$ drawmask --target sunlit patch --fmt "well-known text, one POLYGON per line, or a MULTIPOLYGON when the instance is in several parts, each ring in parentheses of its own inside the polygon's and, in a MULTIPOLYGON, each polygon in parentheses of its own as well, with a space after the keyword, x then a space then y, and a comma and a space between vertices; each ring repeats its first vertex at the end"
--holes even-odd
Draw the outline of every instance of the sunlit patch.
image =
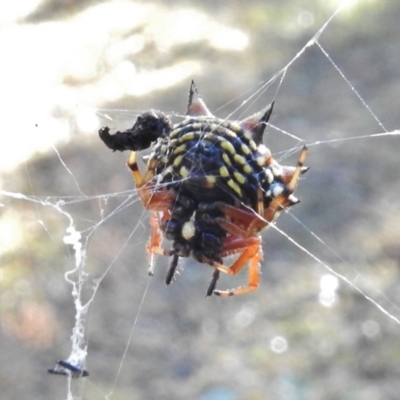
POLYGON ((360 4, 360 0, 331 0, 331 4, 332 3, 334 7, 340 7, 343 9, 349 9, 356 6, 359 2, 360 4))
POLYGON ((275 336, 270 342, 270 347, 272 351, 279 354, 285 352, 288 348, 288 343, 286 338, 282 336, 275 336))
POLYGON ((379 0, 330 0, 330 2, 334 8, 340 7, 341 10, 343 10, 348 13, 353 13, 357 11, 360 7, 364 7, 370 5, 374 5, 374 3, 379 4, 379 0))
POLYGON ((19 218, 15 218, 11 213, 4 213, 0 220, 0 255, 11 251, 14 249, 18 248, 22 241, 21 233, 22 229, 19 218))
POLYGON ((233 50, 240 51, 244 49, 248 46, 249 40, 247 35, 238 29, 226 27, 205 14, 193 9, 177 9, 170 12, 168 19, 168 24, 165 24, 166 18, 163 12, 155 16, 153 23, 146 28, 146 33, 153 35, 157 45, 161 51, 168 51, 171 47, 184 43, 206 41, 213 47, 223 50, 233 50))
POLYGON ((98 130, 100 123, 99 119, 92 109, 86 108, 80 108, 76 110, 75 118, 78 131, 82 133, 92 134, 93 131, 98 130))
POLYGON ((241 51, 245 49, 248 45, 249 41, 248 36, 241 31, 237 29, 232 29, 222 28, 224 29, 219 29, 215 31, 213 35, 210 39, 211 45, 217 48, 217 49, 241 51))
POLYGON ((338 278, 330 274, 326 274, 321 277, 320 282, 319 302, 326 307, 332 307, 336 300, 336 292, 339 286, 339 282, 338 278))
POLYGON ((24 17, 28 15, 40 5, 44 0, 19 0, 14 2, 12 1, 4 1, 0 2, 0 23, 12 22, 13 21, 24 17))
POLYGON ((125 83, 125 95, 142 96, 156 89, 167 88, 176 84, 181 81, 199 73, 201 70, 201 64, 196 61, 191 61, 187 60, 187 61, 178 62, 171 66, 159 69, 156 71, 143 71, 139 74, 131 75, 125 83))
MULTIPOLYGON (((0 46, 2 50, 2 64, 0 101, 7 106, 8 112, 2 116, 2 132, 13 132, 12 137, 6 137, 7 143, 0 143, 0 170, 9 170, 31 157, 39 147, 48 151, 63 137, 70 135, 76 128, 74 117, 76 106, 97 107, 107 102, 115 102, 126 96, 143 96, 155 90, 165 89, 199 74, 202 70, 202 56, 194 53, 189 57, 165 57, 165 52, 177 46, 203 44, 224 51, 241 51, 248 46, 248 35, 236 28, 223 25, 215 17, 194 9, 165 7, 128 1, 104 2, 87 8, 75 14, 68 14, 68 18, 33 24, 18 23, 18 19, 25 17, 36 10, 43 1, 39 0, 22 0, 17 2, 4 2, 0 6, 0 21, 9 23, 0 31, 0 46), (51 120, 52 129, 42 128, 51 120), (35 125, 41 127, 41 131, 35 130, 35 125), (22 109, 25 117, 20 118, 22 109), (57 118, 59 126, 53 121, 57 118)), ((83 132, 96 131, 95 120, 81 114, 77 123, 83 132)))

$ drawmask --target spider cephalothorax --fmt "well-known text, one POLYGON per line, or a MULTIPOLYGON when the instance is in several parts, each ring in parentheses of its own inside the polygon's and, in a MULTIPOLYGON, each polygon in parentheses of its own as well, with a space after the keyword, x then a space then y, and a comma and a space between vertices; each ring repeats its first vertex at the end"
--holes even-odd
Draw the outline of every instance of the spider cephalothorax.
POLYGON ((246 293, 258 287, 260 262, 262 258, 260 231, 276 220, 282 210, 299 202, 293 193, 300 175, 308 170, 303 165, 308 148, 303 147, 296 167, 281 166, 262 143, 263 133, 273 109, 273 102, 263 111, 241 121, 230 121, 214 117, 199 96, 196 87, 192 81, 186 118, 180 123, 173 125, 168 117, 162 112, 151 111, 141 114, 131 129, 111 135, 107 126, 99 131, 100 137, 108 147, 114 150, 132 150, 128 165, 132 172, 143 205, 151 211, 151 235, 148 248, 150 257, 155 253, 173 256, 167 275, 167 285, 171 282, 180 257, 192 257, 202 263, 207 263, 216 269, 206 295, 214 294, 224 296, 246 293), (248 262, 249 268, 249 278, 248 285, 229 290, 215 290, 220 271, 233 275, 239 272, 248 262), (136 162, 137 151, 152 147, 153 151, 147 161, 147 171, 143 176, 140 172, 136 162), (229 268, 223 264, 223 258, 232 254, 239 254, 236 260, 229 268), (172 241, 172 250, 166 250, 160 246, 163 237, 172 241))

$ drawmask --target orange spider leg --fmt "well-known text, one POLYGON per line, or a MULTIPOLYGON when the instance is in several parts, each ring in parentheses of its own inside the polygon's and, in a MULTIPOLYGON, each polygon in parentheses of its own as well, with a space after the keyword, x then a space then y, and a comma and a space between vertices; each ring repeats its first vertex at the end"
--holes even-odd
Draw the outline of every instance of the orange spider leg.
MULTIPOLYGON (((154 266, 155 262, 154 258, 154 254, 158 254, 166 256, 171 256, 171 251, 161 248, 161 243, 163 239, 162 233, 160 227, 160 218, 159 213, 155 211, 151 213, 150 220, 151 231, 150 232, 150 237, 147 246, 147 252, 149 260, 149 268, 148 272, 151 277, 154 273, 154 266)), ((162 219, 166 218, 165 214, 169 215, 169 211, 163 215, 162 219)))
POLYGON ((288 175, 287 178, 290 176, 290 181, 286 185, 286 190, 279 196, 272 201, 264 212, 264 217, 268 222, 272 222, 278 217, 280 212, 287 207, 299 202, 300 201, 293 196, 291 196, 295 189, 297 185, 299 178, 301 174, 307 171, 303 165, 307 155, 308 150, 306 146, 303 146, 297 165, 293 172, 288 175))
POLYGON ((296 186, 298 181, 301 174, 307 172, 308 168, 303 166, 306 159, 308 150, 307 146, 303 146, 302 150, 299 157, 296 168, 291 176, 289 183, 287 183, 287 190, 291 193, 293 192, 296 186))
POLYGON ((302 151, 300 154, 298 162, 296 167, 286 166, 282 166, 282 179, 283 183, 288 184, 294 189, 298 180, 299 176, 300 175, 306 173, 309 169, 309 167, 305 167, 304 164, 308 150, 306 146, 303 146, 302 151), (293 184, 294 182, 294 187, 290 185, 293 184))
POLYGON ((296 187, 300 174, 306 171, 303 166, 307 152, 307 147, 304 146, 300 155, 296 168, 287 175, 286 189, 283 194, 272 200, 267 209, 264 210, 264 205, 259 192, 257 204, 257 212, 238 208, 230 205, 221 204, 220 208, 223 213, 225 218, 217 218, 218 224, 227 232, 234 236, 229 236, 225 239, 221 258, 240 251, 241 253, 235 262, 229 267, 213 261, 212 265, 218 270, 231 275, 236 275, 249 261, 249 276, 247 285, 228 290, 214 290, 214 294, 221 296, 229 296, 247 293, 256 289, 259 285, 260 265, 262 258, 261 240, 260 236, 255 234, 263 228, 276 219, 282 209, 294 204, 294 199, 290 197, 296 187), (288 178, 290 173, 290 181, 288 178))
MULTIPOLYGON (((296 167, 288 166, 282 166, 282 173, 281 177, 282 181, 284 184, 288 184, 291 180, 296 170, 296 167)), ((301 167, 301 175, 305 173, 311 168, 307 167, 303 167, 305 166, 301 167)))
POLYGON ((242 251, 237 260, 233 263, 231 267, 227 267, 214 261, 213 265, 216 269, 230 275, 235 275, 248 263, 249 270, 248 283, 247 285, 227 290, 214 290, 214 294, 220 296, 224 297, 243 294, 256 290, 259 286, 260 268, 260 262, 262 259, 261 238, 257 235, 245 239, 230 237, 226 238, 224 242, 224 247, 223 256, 237 252, 242 251))
POLYGON ((163 238, 160 226, 160 220, 167 220, 170 216, 170 210, 175 199, 175 195, 174 192, 161 187, 159 188, 156 187, 157 183, 150 180, 154 177, 154 168, 149 168, 145 176, 143 178, 140 172, 136 160, 136 152, 131 152, 131 154, 127 164, 131 171, 134 180, 137 187, 140 198, 144 206, 148 209, 153 211, 150 218, 151 231, 149 241, 147 245, 147 251, 149 259, 149 275, 153 275, 154 271, 154 254, 158 254, 170 256, 171 252, 162 248, 161 243, 163 238))
POLYGON ((248 237, 261 230, 276 219, 282 210, 294 204, 294 201, 299 201, 290 197, 294 190, 301 174, 307 171, 303 165, 307 154, 307 147, 304 146, 298 160, 296 167, 286 178, 290 175, 290 180, 286 185, 286 189, 283 194, 272 200, 267 209, 265 209, 259 194, 258 196, 257 211, 242 209, 229 205, 221 203, 220 209, 229 220, 221 217, 216 220, 223 229, 235 236, 244 237, 248 237))
POLYGON ((254 248, 258 247, 261 243, 261 239, 259 235, 254 235, 247 238, 241 238, 230 236, 224 238, 223 243, 221 254, 221 258, 237 253, 242 253, 234 263, 230 267, 222 266, 219 270, 226 273, 231 275, 235 275, 242 268, 241 265, 245 263, 248 259, 250 257, 254 256, 255 253, 254 248), (248 249, 252 249, 251 251, 248 249))
POLYGON ((138 189, 138 192, 142 202, 145 207, 150 210, 163 211, 171 209, 176 196, 174 192, 161 187, 157 189, 157 182, 152 182, 151 179, 154 178, 154 169, 149 168, 144 178, 142 176, 139 170, 136 160, 136 152, 131 152, 131 154, 127 164, 131 171, 133 178, 138 189))
POLYGON ((262 230, 266 225, 267 227, 269 221, 264 219, 263 217, 254 211, 249 209, 242 209, 229 205, 221 203, 220 208, 225 217, 229 217, 229 219, 222 217, 216 218, 216 220, 223 229, 234 236, 244 238, 248 238, 262 230))

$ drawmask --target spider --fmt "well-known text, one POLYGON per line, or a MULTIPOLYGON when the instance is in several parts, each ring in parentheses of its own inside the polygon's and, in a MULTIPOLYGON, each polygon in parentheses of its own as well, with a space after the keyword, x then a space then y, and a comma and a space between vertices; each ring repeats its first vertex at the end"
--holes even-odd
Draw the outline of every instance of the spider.
POLYGON ((217 118, 209 111, 192 80, 190 88, 186 119, 174 125, 166 114, 152 110, 140 114, 131 129, 111 135, 108 127, 100 128, 99 135, 106 146, 115 151, 132 150, 128 163, 141 200, 145 208, 151 211, 151 233, 147 249, 150 259, 149 273, 153 275, 153 254, 172 256, 166 279, 167 284, 171 283, 181 257, 191 257, 214 268, 213 277, 205 295, 231 296, 250 292, 258 288, 262 255, 260 232, 270 226, 283 210, 299 202, 293 194, 299 178, 309 168, 303 166, 307 153, 307 146, 302 147, 296 167, 282 166, 273 158, 269 149, 262 144, 264 130, 274 107, 273 102, 262 111, 241 121, 231 121, 217 118), (216 287, 220 272, 235 276, 247 264, 249 272, 247 285, 227 290, 217 290, 216 287), (137 152, 152 147, 152 152, 147 161, 147 171, 142 175, 137 164, 137 152), (236 260, 228 267, 223 262, 224 257, 236 254, 236 260), (168 251, 160 245, 164 238, 172 241, 172 248, 168 251))

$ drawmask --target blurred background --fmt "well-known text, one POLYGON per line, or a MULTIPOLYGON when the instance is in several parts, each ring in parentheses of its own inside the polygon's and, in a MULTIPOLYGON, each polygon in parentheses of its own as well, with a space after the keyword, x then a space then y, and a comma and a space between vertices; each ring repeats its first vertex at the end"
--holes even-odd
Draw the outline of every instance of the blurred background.
MULTIPOLYGON (((202 1, 127 1, 22 0, 0 5, 0 96, 2 130, 0 148, 1 187, 0 210, 0 390, 3 399, 133 399, 260 400, 335 399, 358 400, 397 399, 400 391, 400 268, 399 133, 375 135, 399 129, 400 58, 399 1, 355 0, 333 18, 312 46, 303 48, 336 11, 340 1, 295 0, 202 1), (242 118, 277 100, 265 143, 283 164, 295 165, 301 140, 310 145, 307 163, 312 169, 300 182, 296 195, 303 201, 278 220, 278 227, 306 250, 297 247, 287 237, 271 229, 263 235, 264 260, 259 291, 229 299, 204 297, 212 272, 210 267, 184 259, 180 275, 169 288, 163 283, 169 260, 159 256, 154 277, 148 278, 145 247, 149 236, 149 213, 142 208, 126 165, 127 154, 111 153, 98 138, 97 130, 106 124, 113 130, 130 128, 140 112, 153 108, 169 113, 177 123, 185 112, 191 78, 210 108, 218 117, 242 118), (99 283, 84 323, 89 378, 74 381, 70 392, 66 378, 48 375, 46 370, 69 356, 76 311, 65 273, 75 268, 75 251, 64 239, 71 224, 81 233, 85 278, 81 302, 88 301, 99 283), (270 86, 266 84, 273 76, 279 76, 270 86)), ((233 278, 221 277, 219 288, 232 288, 246 281, 246 271, 233 278)))

